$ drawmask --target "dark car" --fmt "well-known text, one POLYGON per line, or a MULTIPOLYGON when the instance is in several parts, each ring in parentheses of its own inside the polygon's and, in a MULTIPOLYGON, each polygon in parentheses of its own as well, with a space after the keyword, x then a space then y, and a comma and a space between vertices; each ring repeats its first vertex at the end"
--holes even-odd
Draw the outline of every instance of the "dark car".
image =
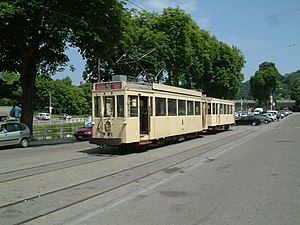
POLYGON ((70 120, 72 118, 71 115, 65 114, 61 114, 59 118, 62 120, 70 120))
POLYGON ((88 139, 92 137, 92 127, 91 123, 86 124, 84 127, 82 127, 77 130, 75 130, 74 135, 77 140, 90 140, 88 139))
POLYGON ((239 119, 235 120, 236 125, 251 125, 255 126, 260 124, 262 123, 262 119, 260 118, 255 117, 255 116, 250 115, 248 116, 240 117, 239 119))
POLYGON ((273 119, 272 119, 268 117, 263 114, 258 114, 260 115, 254 115, 255 117, 261 120, 261 122, 267 124, 273 122, 273 119))

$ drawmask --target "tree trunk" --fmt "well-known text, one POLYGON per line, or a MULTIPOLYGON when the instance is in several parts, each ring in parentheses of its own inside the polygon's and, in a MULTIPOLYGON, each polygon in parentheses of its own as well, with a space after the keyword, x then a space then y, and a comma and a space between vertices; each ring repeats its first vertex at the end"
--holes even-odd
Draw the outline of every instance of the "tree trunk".
POLYGON ((36 91, 36 87, 35 86, 36 82, 37 68, 36 70, 37 65, 36 60, 35 62, 34 57, 27 57, 23 62, 22 68, 21 71, 20 78, 22 89, 23 96, 22 103, 22 107, 21 122, 25 123, 29 128, 31 133, 31 137, 33 138, 33 116, 35 95, 36 91))

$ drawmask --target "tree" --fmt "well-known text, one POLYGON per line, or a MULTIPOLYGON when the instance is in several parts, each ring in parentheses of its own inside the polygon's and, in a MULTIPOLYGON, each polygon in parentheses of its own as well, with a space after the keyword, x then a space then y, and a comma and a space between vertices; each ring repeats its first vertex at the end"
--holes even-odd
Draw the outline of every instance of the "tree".
POLYGON ((201 80, 202 88, 207 95, 210 96, 220 98, 230 99, 234 98, 238 91, 239 86, 241 81, 245 78, 241 72, 244 65, 245 61, 244 57, 240 50, 235 47, 229 47, 228 45, 213 38, 209 41, 211 42, 209 49, 209 57, 208 64, 209 62, 209 67, 207 71, 201 80))
POLYGON ((87 3, 83 1, 71 0, 60 1, 56 0, 43 1, 27 0, 5 0, 0 2, 0 71, 11 71, 20 74, 20 79, 23 96, 21 121, 28 125, 32 132, 34 102, 34 98, 36 91, 36 75, 44 73, 52 74, 56 72, 58 66, 63 65, 69 60, 64 52, 68 44, 73 47, 79 47, 81 55, 85 58, 96 57, 100 57, 108 54, 122 35, 122 27, 123 7, 118 0, 92 0, 87 3))
POLYGON ((86 104, 87 102, 86 108, 82 109, 84 110, 83 113, 87 115, 91 115, 92 113, 92 96, 91 92, 92 94, 93 84, 90 82, 86 82, 88 83, 84 83, 81 87, 80 85, 80 90, 81 88, 84 94, 85 102, 86 104))
POLYGON ((87 60, 86 70, 84 76, 85 80, 92 81, 102 80, 105 81, 111 80, 111 76, 115 74, 120 74, 128 76, 129 79, 136 79, 138 75, 144 76, 146 80, 156 81, 158 82, 162 80, 162 76, 159 72, 164 66, 163 51, 165 51, 165 43, 167 43, 167 39, 163 33, 154 28, 157 21, 157 14, 155 13, 142 12, 132 9, 126 13, 126 26, 122 38, 116 47, 113 55, 107 55, 101 58, 94 57, 87 60))
POLYGON ((286 74, 283 76, 281 76, 279 87, 276 91, 276 96, 277 96, 284 99, 290 99, 291 97, 291 92, 293 85, 294 81, 298 78, 300 77, 300 70, 294 72, 286 74))
POLYGON ((1 89, 0 98, 0 105, 6 105, 10 106, 14 105, 18 105, 21 103, 22 99, 22 92, 20 82, 19 83, 20 76, 14 73, 7 72, 3 72, 5 73, 2 73, 2 77, 0 80, 0 91, 1 89))
POLYGON ((51 97, 51 105, 56 113, 67 113, 73 115, 82 115, 91 113, 91 84, 86 84, 84 88, 82 88, 72 85, 72 80, 68 77, 61 80, 54 80, 48 77, 43 76, 39 76, 37 80, 37 90, 36 97, 37 101, 36 107, 38 111, 42 111, 49 110, 50 102, 50 95, 51 97))
POLYGON ((239 90, 235 99, 247 99, 247 100, 251 99, 250 90, 250 81, 248 80, 249 81, 241 82, 240 85, 239 90))
POLYGON ((126 31, 117 47, 113 57, 108 56, 105 58, 88 60, 85 79, 94 81, 99 79, 98 74, 101 73, 101 80, 110 80, 112 74, 124 74, 130 77, 135 77, 139 74, 144 76, 148 80, 163 83, 170 85, 196 89, 203 89, 205 93, 213 97, 228 98, 232 98, 237 93, 240 82, 244 79, 241 70, 244 64, 244 57, 237 47, 230 47, 209 34, 207 31, 201 30, 188 14, 178 8, 165 8, 161 14, 155 13, 141 12, 134 10, 129 11, 127 15, 127 22, 126 31), (158 72, 163 70, 163 74, 158 72))
POLYGON ((298 111, 300 108, 300 77, 299 77, 295 79, 292 86, 291 95, 292 99, 294 99, 296 103, 296 107, 298 111))
POLYGON ((269 107, 270 103, 270 96, 274 97, 274 93, 279 84, 280 74, 275 66, 275 64, 271 62, 265 62, 259 65, 259 70, 255 72, 254 77, 253 75, 250 79, 250 88, 253 98, 258 101, 258 104, 262 104, 267 108, 269 107))

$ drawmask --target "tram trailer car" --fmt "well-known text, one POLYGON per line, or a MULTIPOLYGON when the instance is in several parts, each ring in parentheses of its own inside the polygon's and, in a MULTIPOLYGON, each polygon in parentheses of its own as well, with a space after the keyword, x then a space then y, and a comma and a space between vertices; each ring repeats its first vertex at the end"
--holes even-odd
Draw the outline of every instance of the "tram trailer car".
POLYGON ((202 98, 207 104, 206 103, 207 107, 206 115, 204 123, 206 123, 207 130, 214 130, 214 131, 222 129, 228 130, 231 126, 235 125, 235 119, 234 115, 235 109, 235 104, 233 101, 227 100, 208 97, 204 97, 202 98))
POLYGON ((205 103, 201 98, 203 92, 158 84, 135 83, 124 81, 112 81, 110 82, 102 82, 94 84, 92 93, 93 129, 93 137, 90 139, 90 143, 102 146, 108 145, 113 146, 117 146, 129 144, 136 144, 141 145, 159 142, 163 142, 167 140, 175 140, 188 137, 189 135, 201 133, 207 128, 203 122, 206 108, 205 103))

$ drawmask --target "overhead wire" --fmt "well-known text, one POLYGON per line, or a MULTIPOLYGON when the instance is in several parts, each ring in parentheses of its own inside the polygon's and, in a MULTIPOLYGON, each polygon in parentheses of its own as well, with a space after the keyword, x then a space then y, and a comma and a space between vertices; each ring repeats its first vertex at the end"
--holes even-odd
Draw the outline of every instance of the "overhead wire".
POLYGON ((244 26, 250 24, 259 22, 264 21, 268 19, 270 19, 285 15, 297 12, 298 11, 300 11, 300 8, 296 8, 298 9, 295 9, 283 12, 279 14, 274 15, 262 18, 249 21, 243 23, 230 26, 210 31, 213 32, 217 32, 235 28, 244 26))
POLYGON ((270 52, 283 49, 290 48, 294 47, 300 44, 300 43, 293 43, 295 44, 291 44, 275 48, 263 51, 256 52, 254 53, 248 54, 245 56, 254 56, 256 55, 270 52))

